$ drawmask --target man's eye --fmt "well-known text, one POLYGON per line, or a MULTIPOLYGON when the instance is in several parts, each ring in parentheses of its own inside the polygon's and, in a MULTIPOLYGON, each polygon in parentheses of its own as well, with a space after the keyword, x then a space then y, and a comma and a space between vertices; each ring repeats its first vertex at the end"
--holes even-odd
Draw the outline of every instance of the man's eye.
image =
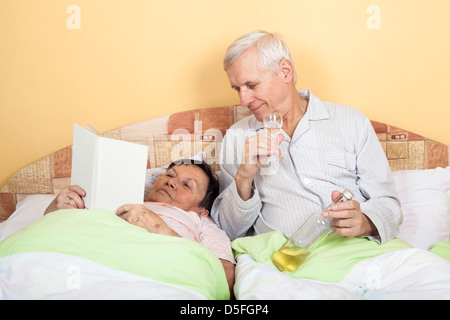
POLYGON ((191 189, 189 185, 187 183, 183 184, 189 189, 191 189))
POLYGON ((247 86, 250 90, 252 90, 256 89, 256 87, 260 84, 258 83, 248 83, 247 86))

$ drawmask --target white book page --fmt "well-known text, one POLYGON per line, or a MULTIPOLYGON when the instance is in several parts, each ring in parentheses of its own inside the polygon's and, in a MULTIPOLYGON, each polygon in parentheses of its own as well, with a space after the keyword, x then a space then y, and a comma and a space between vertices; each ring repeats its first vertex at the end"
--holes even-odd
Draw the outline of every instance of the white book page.
POLYGON ((115 213, 118 207, 124 204, 142 204, 144 199, 145 183, 148 153, 148 147, 143 145, 117 140, 99 137, 98 150, 97 178, 96 195, 94 205, 95 208, 104 208, 115 213))
POLYGON ((71 183, 73 185, 78 185, 86 191, 86 195, 83 199, 87 208, 92 207, 92 202, 95 195, 95 176, 97 175, 96 170, 97 144, 99 136, 75 124, 74 127, 74 133, 72 151, 72 160, 71 183))

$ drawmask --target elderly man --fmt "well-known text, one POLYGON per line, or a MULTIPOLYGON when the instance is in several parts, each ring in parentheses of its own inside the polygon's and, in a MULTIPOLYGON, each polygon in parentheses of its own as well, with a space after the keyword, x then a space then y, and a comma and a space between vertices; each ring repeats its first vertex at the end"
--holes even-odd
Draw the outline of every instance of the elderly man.
POLYGON ((320 212, 337 196, 337 192, 348 188, 355 196, 353 200, 336 204, 333 208, 322 213, 326 217, 331 218, 333 229, 342 236, 353 237, 366 236, 380 242, 390 241, 397 234, 402 215, 392 175, 385 155, 368 118, 356 110, 350 107, 322 101, 313 95, 309 89, 296 91, 296 73, 290 49, 277 35, 261 31, 246 33, 231 44, 225 55, 224 66, 232 88, 239 94, 240 103, 254 114, 232 125, 222 142, 220 183, 221 193, 214 203, 212 217, 228 234, 231 239, 246 235, 251 235, 279 229, 288 237, 314 212, 320 212), (283 120, 282 131, 275 140, 264 131, 262 120, 265 113, 281 113, 283 120), (281 156, 279 161, 267 163, 267 159, 273 153, 281 156))

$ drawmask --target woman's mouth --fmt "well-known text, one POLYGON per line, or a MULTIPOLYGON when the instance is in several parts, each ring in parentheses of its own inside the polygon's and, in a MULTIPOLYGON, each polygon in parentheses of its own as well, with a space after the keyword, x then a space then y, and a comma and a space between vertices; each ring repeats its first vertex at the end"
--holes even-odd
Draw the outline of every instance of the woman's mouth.
POLYGON ((162 193, 170 198, 172 198, 170 192, 167 190, 163 188, 159 189, 160 193, 161 191, 162 193))

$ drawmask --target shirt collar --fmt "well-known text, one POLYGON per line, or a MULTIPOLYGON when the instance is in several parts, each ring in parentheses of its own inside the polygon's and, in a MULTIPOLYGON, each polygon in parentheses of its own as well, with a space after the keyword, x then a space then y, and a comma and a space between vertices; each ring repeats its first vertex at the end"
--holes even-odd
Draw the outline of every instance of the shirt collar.
POLYGON ((324 103, 319 99, 313 95, 310 89, 302 89, 297 91, 300 96, 304 99, 308 101, 307 111, 304 116, 309 120, 322 120, 331 118, 329 111, 326 107, 324 103))

